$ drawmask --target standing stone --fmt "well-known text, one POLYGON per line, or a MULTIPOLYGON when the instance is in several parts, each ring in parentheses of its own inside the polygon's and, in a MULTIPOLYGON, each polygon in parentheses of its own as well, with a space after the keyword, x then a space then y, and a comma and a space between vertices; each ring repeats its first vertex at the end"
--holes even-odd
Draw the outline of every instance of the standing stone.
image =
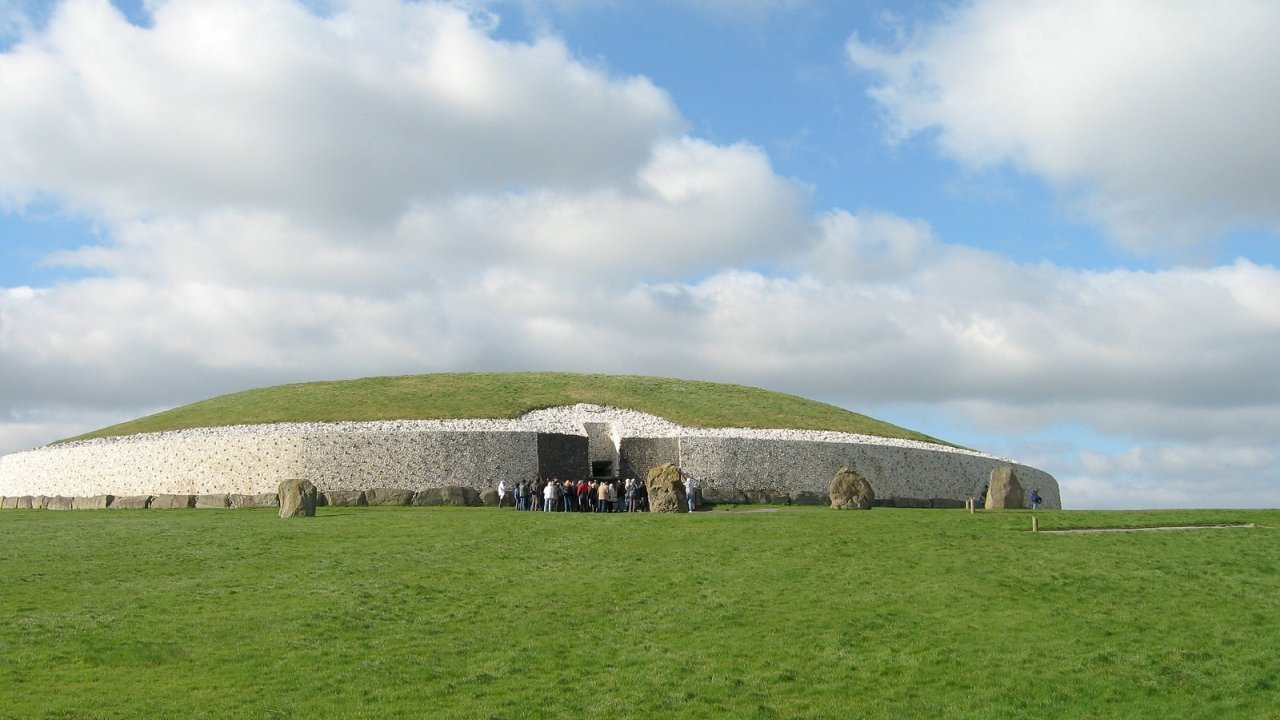
POLYGON ((317 491, 315 487, 310 481, 299 479, 289 479, 281 482, 278 487, 279 505, 279 517, 283 518, 298 517, 314 517, 317 503, 317 491))
POLYGON ((1012 466, 1001 466, 991 471, 986 500, 984 505, 985 509, 1019 509, 1023 507, 1024 492, 1020 483, 1017 479, 1012 466))
POLYGON ((846 467, 842 467, 833 477, 829 487, 830 504, 833 509, 871 509, 875 503, 875 494, 869 482, 858 473, 846 467))
POLYGON ((683 480, 683 474, 679 467, 670 463, 651 468, 648 472, 645 481, 649 496, 649 504, 651 512, 684 513, 688 511, 686 495, 683 480))

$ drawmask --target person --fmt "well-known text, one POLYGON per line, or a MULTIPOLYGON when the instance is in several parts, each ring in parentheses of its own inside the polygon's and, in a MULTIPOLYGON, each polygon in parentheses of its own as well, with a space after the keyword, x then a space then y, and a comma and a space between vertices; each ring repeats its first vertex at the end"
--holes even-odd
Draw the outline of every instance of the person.
POLYGON ((626 512, 635 512, 639 509, 637 505, 638 499, 638 490, 634 478, 627 478, 625 482, 626 501, 626 512))
POLYGON ((590 486, 586 479, 580 479, 576 487, 577 506, 580 512, 587 512, 591 511, 590 491, 590 486))
POLYGON ((562 492, 563 512, 569 512, 576 510, 576 496, 575 485, 571 479, 566 479, 562 486, 562 492))
POLYGON ((560 484, 554 479, 552 479, 545 484, 543 489, 544 505, 544 512, 552 512, 555 508, 556 494, 560 484))
POLYGON ((500 481, 497 487, 497 491, 499 496, 499 502, 498 507, 502 509, 507 491, 507 487, 504 479, 500 481))
POLYGON ((603 513, 607 512, 608 502, 608 484, 603 481, 597 483, 597 512, 603 513))
POLYGON ((688 507, 688 511, 692 513, 696 511, 696 485, 692 476, 686 475, 684 482, 688 507))
POLYGON ((1041 502, 1041 498, 1038 492, 1038 489, 1032 489, 1031 496, 1032 510, 1037 510, 1039 505, 1041 502))

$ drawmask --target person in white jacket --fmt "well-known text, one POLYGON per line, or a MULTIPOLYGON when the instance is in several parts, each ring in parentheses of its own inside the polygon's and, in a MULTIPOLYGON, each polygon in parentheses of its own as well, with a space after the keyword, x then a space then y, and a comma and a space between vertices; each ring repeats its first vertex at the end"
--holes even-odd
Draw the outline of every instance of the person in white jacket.
POLYGON ((504 479, 500 481, 497 487, 497 491, 499 498, 499 502, 498 506, 499 508, 503 507, 505 497, 507 493, 507 487, 504 479))

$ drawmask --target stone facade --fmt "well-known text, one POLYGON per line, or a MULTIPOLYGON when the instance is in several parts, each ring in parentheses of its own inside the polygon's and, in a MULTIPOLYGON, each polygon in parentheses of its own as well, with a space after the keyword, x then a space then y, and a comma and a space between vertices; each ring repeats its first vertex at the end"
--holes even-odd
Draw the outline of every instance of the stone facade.
POLYGON ((416 491, 453 486, 481 489, 540 476, 573 479, 590 476, 607 452, 598 445, 606 439, 614 443, 612 476, 641 478, 649 468, 670 461, 697 480, 705 497, 764 498, 780 502, 802 502, 826 496, 833 473, 846 466, 868 479, 879 502, 940 506, 979 496, 994 467, 1013 466, 1027 493, 1037 488, 1047 509, 1062 507, 1057 483, 1048 473, 987 454, 931 444, 822 431, 684 428, 643 413, 595 406, 576 406, 538 411, 518 420, 300 424, 205 428, 54 445, 0 457, 0 494, 7 508, 12 498, 122 496, 229 496, 274 494, 282 478, 308 479, 320 492, 367 491, 376 488, 416 491))

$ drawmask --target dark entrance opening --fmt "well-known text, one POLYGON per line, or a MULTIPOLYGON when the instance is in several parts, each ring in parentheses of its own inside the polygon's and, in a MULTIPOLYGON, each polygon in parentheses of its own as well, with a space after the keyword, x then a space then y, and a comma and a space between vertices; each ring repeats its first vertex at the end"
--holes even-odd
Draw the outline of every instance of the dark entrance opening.
POLYGON ((613 473, 613 465, 612 461, 591 461, 591 473, 592 477, 602 478, 607 477, 612 477, 613 473))

